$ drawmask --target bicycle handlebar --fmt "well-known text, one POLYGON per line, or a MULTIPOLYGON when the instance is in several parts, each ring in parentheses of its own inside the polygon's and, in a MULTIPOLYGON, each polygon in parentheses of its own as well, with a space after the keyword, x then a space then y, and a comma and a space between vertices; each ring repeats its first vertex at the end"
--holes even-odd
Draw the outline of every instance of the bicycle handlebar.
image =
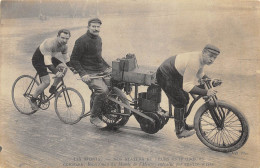
POLYGON ((222 84, 222 80, 220 79, 215 79, 205 78, 207 79, 202 79, 201 78, 200 83, 206 85, 208 90, 209 89, 211 89, 209 88, 220 86, 222 84))
MULTIPOLYGON (((62 72, 63 74, 64 75, 67 69, 67 67, 62 67, 64 68, 59 68, 58 72, 62 72)), ((54 74, 56 76, 51 77, 54 79, 59 77, 55 77, 57 76, 54 74)), ((51 71, 51 73, 52 73, 52 72, 51 71)))

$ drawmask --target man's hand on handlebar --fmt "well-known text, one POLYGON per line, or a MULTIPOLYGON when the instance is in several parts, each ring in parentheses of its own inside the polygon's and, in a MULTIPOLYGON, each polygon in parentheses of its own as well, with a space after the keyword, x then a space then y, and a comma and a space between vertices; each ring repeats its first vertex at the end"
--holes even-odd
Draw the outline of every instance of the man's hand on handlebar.
POLYGON ((55 74, 55 78, 60 78, 64 76, 64 73, 59 71, 55 74))
POLYGON ((89 75, 85 75, 81 77, 81 80, 86 83, 90 82, 91 80, 90 76, 89 75))
POLYGON ((221 79, 217 79, 203 78, 205 79, 200 79, 199 82, 201 85, 205 85, 203 84, 207 83, 213 86, 214 87, 216 87, 222 84, 222 80, 221 79))
POLYGON ((211 90, 210 88, 207 92, 207 96, 210 97, 215 96, 217 92, 217 91, 211 88, 211 90))

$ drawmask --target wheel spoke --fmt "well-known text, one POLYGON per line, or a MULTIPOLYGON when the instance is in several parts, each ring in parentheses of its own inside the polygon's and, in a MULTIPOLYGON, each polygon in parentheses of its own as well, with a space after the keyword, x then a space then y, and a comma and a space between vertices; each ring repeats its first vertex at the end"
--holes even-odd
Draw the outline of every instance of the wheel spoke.
POLYGON ((58 96, 56 100, 55 98, 55 110, 57 114, 61 121, 68 124, 74 124, 80 121, 82 115, 83 115, 85 107, 84 104, 85 104, 83 99, 79 92, 72 88, 63 89, 63 90, 64 91, 60 92, 61 97, 58 96), (70 106, 66 105, 69 103, 70 106))
POLYGON ((27 115, 35 113, 37 111, 33 111, 29 103, 29 99, 31 98, 31 94, 34 93, 35 90, 38 84, 36 81, 33 85, 33 83, 31 83, 35 81, 34 78, 28 75, 25 75, 18 77, 15 81, 12 87, 12 98, 14 105, 18 111, 24 114, 28 114, 27 115), (24 92, 28 91, 27 92, 27 93, 24 92))
MULTIPOLYGON (((232 135, 233 135, 238 138, 240 137, 239 134, 235 133, 234 131, 231 131, 225 128, 223 129, 227 132, 228 132, 229 135, 232 137, 232 135), (231 135, 231 134, 233 134, 231 135)), ((233 138, 232 139, 233 139, 233 138)))
POLYGON ((202 120, 210 125, 212 125, 212 126, 216 127, 216 125, 209 122, 202 118, 201 120, 202 120))
MULTIPOLYGON (((130 113, 129 110, 124 107, 120 104, 108 99, 107 103, 104 105, 103 106, 103 112, 100 117, 102 120, 108 124, 108 126, 116 126, 116 127, 125 125, 129 119, 129 116, 119 114, 128 114, 130 113), (103 120, 103 116, 104 117, 110 120, 103 120)), ((120 90, 116 89, 111 89, 113 90, 109 93, 108 97, 110 97, 123 104, 129 105, 129 103, 127 99, 126 99, 124 95, 120 90)))
POLYGON ((218 133, 218 129, 215 135, 214 133, 211 137, 208 137, 209 139, 210 140, 213 141, 218 133), (212 139, 213 140, 211 140, 211 139, 212 139))
POLYGON ((232 119, 236 117, 237 116, 233 114, 233 118, 232 116, 229 120, 225 121, 228 122, 232 120, 232 119))
POLYGON ((223 132, 223 133, 227 140, 230 145, 231 143, 231 139, 230 141, 229 137, 233 140, 232 136, 228 133, 230 132, 224 131, 223 132), (229 134, 231 136, 226 135, 229 134), (226 132, 227 132, 227 133, 226 134, 226 132))

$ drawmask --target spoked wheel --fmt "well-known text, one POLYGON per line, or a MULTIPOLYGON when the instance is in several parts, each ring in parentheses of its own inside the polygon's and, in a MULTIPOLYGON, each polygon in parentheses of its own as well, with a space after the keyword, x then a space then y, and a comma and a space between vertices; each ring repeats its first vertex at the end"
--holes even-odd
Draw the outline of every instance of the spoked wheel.
POLYGON ((80 121, 81 119, 81 117, 85 111, 85 103, 83 98, 79 92, 73 88, 65 88, 67 89, 62 88, 56 95, 54 104, 55 110, 57 115, 61 121, 67 124, 74 124, 80 121))
POLYGON ((213 106, 209 108, 205 105, 200 108, 196 114, 194 120, 194 124, 197 135, 200 140, 207 146, 213 150, 223 152, 231 152, 236 150, 242 147, 246 142, 248 138, 249 134, 249 127, 246 119, 242 113, 234 106, 230 105, 230 104, 223 101, 218 101, 218 108, 213 106), (214 110, 220 119, 220 126, 216 125, 210 112, 210 110, 214 110), (221 116, 219 111, 223 111, 221 116))
POLYGON ((12 87, 12 99, 13 103, 17 110, 23 114, 29 115, 34 113, 38 110, 32 110, 29 101, 32 96, 32 95, 39 84, 39 83, 36 79, 31 76, 27 75, 22 75, 16 79, 12 87))
POLYGON ((142 130, 143 131, 147 133, 152 134, 156 133, 162 128, 160 119, 158 114, 151 112, 144 112, 144 114, 148 116, 149 117, 150 117, 155 120, 155 123, 154 123, 151 121, 143 117, 140 117, 139 122, 140 126, 142 130))
MULTIPOLYGON (((108 99, 107 99, 105 103, 103 104, 102 109, 102 114, 100 115, 99 116, 100 119, 108 125, 108 127, 119 127, 123 126, 128 122, 130 115, 130 110, 124 107, 119 104, 108 99)), ((120 102, 128 106, 129 106, 129 103, 126 97, 120 89, 114 87, 109 95, 111 98, 115 99, 120 102)))

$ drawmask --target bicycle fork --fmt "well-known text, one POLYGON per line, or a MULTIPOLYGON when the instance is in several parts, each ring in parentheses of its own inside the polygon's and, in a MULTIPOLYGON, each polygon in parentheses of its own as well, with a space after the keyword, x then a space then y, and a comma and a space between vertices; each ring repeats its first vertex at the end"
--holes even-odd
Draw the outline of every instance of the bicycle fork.
MULTIPOLYGON (((226 116, 222 108, 218 106, 217 100, 218 100, 216 95, 211 98, 213 101, 213 105, 211 105, 210 101, 209 103, 210 99, 209 100, 208 102, 207 100, 207 105, 211 115, 218 129, 223 129, 224 127, 224 123, 226 116)), ((207 88, 209 89, 213 87, 212 84, 207 82, 208 83, 205 83, 207 88)))
POLYGON ((65 84, 64 86, 64 82, 62 78, 62 82, 60 86, 58 87, 62 87, 62 91, 66 104, 66 106, 69 107, 67 108, 72 107, 72 103, 71 102, 70 97, 67 90, 65 84))

